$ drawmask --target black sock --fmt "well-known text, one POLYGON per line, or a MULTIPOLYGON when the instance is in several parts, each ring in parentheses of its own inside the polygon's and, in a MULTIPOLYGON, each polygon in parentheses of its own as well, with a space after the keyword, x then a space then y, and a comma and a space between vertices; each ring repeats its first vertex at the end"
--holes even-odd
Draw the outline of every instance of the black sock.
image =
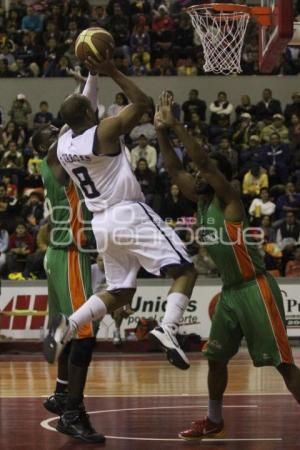
POLYGON ((68 382, 60 382, 63 380, 59 380, 57 379, 55 391, 55 393, 60 393, 58 394, 67 393, 68 391, 68 382))

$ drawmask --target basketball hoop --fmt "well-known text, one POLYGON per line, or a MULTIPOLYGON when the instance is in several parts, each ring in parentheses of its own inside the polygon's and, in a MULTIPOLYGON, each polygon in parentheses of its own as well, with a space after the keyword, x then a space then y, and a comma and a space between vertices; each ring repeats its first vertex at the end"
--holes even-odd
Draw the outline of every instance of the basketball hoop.
POLYGON ((212 72, 216 74, 228 75, 242 72, 241 65, 241 57, 244 40, 247 27, 251 14, 250 8, 244 5, 214 3, 209 4, 195 5, 186 9, 191 18, 192 23, 201 41, 203 47, 205 63, 203 68, 205 72, 212 72))

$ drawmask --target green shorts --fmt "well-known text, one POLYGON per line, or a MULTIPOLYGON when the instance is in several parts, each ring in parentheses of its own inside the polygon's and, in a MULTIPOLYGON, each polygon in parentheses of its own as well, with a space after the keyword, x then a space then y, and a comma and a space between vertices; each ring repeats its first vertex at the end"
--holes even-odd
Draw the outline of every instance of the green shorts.
POLYGON ((208 342, 203 351, 209 360, 227 362, 236 354, 239 348, 242 338, 245 337, 250 355, 255 366, 277 366, 283 363, 294 363, 285 327, 285 316, 282 296, 278 284, 270 274, 258 275, 255 280, 241 284, 237 287, 225 288, 223 289, 212 320, 212 325, 208 342))
MULTIPOLYGON (((82 253, 75 249, 71 249, 65 250, 48 247, 45 257, 45 268, 48 280, 48 299, 49 315, 50 321, 57 313, 62 313, 69 316, 76 310, 92 295, 91 274, 91 268, 90 259, 88 253, 82 253)), ((94 322, 78 328, 77 338, 86 338, 94 336, 98 328, 98 323, 94 322)))

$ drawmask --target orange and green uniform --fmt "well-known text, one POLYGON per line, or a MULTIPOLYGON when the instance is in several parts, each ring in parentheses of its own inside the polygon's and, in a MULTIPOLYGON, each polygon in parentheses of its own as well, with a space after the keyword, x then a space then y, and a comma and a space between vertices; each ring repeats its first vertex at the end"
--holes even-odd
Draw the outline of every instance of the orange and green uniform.
MULTIPOLYGON (((49 211, 50 229, 50 243, 46 252, 45 261, 45 268, 48 280, 48 295, 49 315, 50 321, 58 312, 69 316, 76 310, 92 295, 91 274, 91 267, 88 248, 88 243, 93 243, 93 236, 90 225, 91 215, 86 208, 80 193, 72 182, 66 187, 60 185, 55 178, 50 169, 45 158, 41 165, 41 171, 45 192, 45 200, 46 206, 49 211)), ((94 336, 97 325, 90 323, 79 328, 77 338, 89 338, 94 336)))
POLYGON ((201 241, 205 243, 207 250, 217 267, 223 282, 223 289, 212 320, 212 325, 209 339, 204 351, 205 355, 211 360, 227 362, 237 352, 243 337, 245 337, 251 357, 255 366, 273 365, 277 366, 283 363, 292 363, 293 359, 285 327, 285 316, 281 292, 277 283, 271 275, 267 273, 254 240, 253 240, 246 220, 239 223, 226 221, 217 199, 214 199, 209 205, 200 199, 198 203, 198 230, 201 241))

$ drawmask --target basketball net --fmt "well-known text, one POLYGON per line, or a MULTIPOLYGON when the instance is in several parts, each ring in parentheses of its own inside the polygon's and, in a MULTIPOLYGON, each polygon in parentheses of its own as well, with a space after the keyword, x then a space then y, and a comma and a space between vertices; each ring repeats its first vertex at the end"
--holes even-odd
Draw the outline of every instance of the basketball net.
POLYGON ((205 63, 203 67, 205 72, 211 72, 218 74, 228 75, 242 72, 241 63, 242 50, 246 31, 250 16, 248 12, 238 11, 227 12, 214 10, 212 4, 204 6, 193 6, 187 9, 194 27, 201 41, 203 48, 205 63))

